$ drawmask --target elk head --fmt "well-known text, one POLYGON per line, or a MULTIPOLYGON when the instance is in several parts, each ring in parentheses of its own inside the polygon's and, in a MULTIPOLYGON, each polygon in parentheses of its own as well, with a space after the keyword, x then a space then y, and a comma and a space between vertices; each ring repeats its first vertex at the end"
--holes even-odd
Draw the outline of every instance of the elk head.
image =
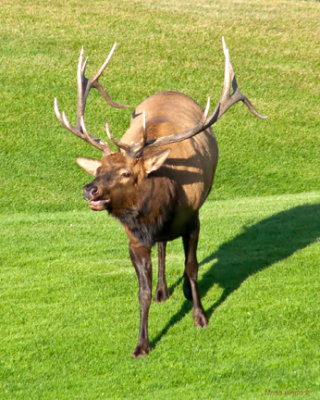
POLYGON ((112 213, 117 214, 123 210, 133 209, 137 205, 140 192, 144 186, 143 182, 147 179, 148 175, 160 168, 168 157, 171 149, 166 149, 154 154, 137 158, 130 157, 121 152, 112 153, 103 157, 101 161, 95 159, 79 158, 77 160, 78 165, 91 175, 95 176, 95 180, 83 187, 84 199, 90 200, 89 206, 91 210, 98 211, 107 210, 112 213))

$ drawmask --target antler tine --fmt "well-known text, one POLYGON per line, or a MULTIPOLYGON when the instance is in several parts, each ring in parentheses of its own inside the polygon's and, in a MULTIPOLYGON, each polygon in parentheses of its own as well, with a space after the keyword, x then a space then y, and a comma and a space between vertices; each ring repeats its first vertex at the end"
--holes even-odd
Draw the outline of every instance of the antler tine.
POLYGON ((54 98, 54 110, 57 118, 63 126, 65 126, 63 120, 61 113, 59 109, 58 103, 58 99, 56 98, 54 98))
POLYGON ((111 99, 110 95, 108 93, 102 85, 100 84, 99 79, 109 63, 115 51, 117 44, 118 43, 115 43, 108 56, 96 75, 89 79, 87 79, 83 76, 84 80, 85 78, 87 87, 85 91, 85 102, 91 88, 96 88, 100 93, 109 105, 115 108, 123 109, 124 108, 130 108, 130 106, 117 103, 111 99))
POLYGON ((143 129, 142 133, 142 137, 140 142, 135 144, 136 143, 132 143, 130 147, 130 152, 133 157, 138 157, 145 146, 147 141, 147 137, 146 120, 146 113, 144 109, 142 112, 142 129, 143 129))
POLYGON ((147 140, 147 136, 146 121, 146 114, 145 110, 143 110, 142 117, 143 118, 142 122, 143 132, 141 146, 142 144, 142 149, 145 145, 147 140))
POLYGON ((85 141, 86 140, 92 145, 100 150, 103 154, 103 155, 107 155, 112 153, 112 150, 108 143, 106 142, 101 141, 99 138, 94 137, 94 136, 89 134, 87 131, 84 120, 84 119, 83 115, 80 120, 81 127, 85 137, 86 137, 85 141))
POLYGON ((118 43, 115 43, 108 56, 96 75, 89 80, 89 83, 90 87, 93 87, 97 89, 109 105, 110 105, 115 108, 123 109, 126 108, 130 108, 130 106, 117 103, 111 99, 110 95, 108 93, 98 80, 106 68, 112 57, 115 51, 117 44, 118 43))
MULTIPOLYGON (((222 39, 222 43, 223 49, 225 56, 225 79, 228 85, 229 90, 228 94, 231 101, 232 100, 231 104, 227 106, 225 112, 233 104, 238 101, 243 101, 246 106, 248 107, 252 114, 261 119, 265 119, 268 117, 259 113, 255 108, 248 98, 240 92, 237 82, 233 67, 230 60, 229 51, 226 46, 225 40, 223 36, 222 39), (233 92, 230 97, 230 81, 232 84, 233 92), (235 97, 233 100, 233 95, 235 97)), ((226 98, 228 93, 225 93, 226 98)))
POLYGON ((92 79, 93 81, 97 81, 100 77, 107 66, 113 55, 115 51, 117 44, 116 42, 115 42, 108 56, 98 72, 92 79))
POLYGON ((85 74, 85 72, 87 64, 89 57, 86 57, 85 63, 84 61, 81 71, 82 71, 82 74, 85 74))
POLYGON ((84 114, 85 107, 86 103, 86 99, 87 95, 84 99, 84 93, 86 89, 87 84, 87 80, 85 77, 85 71, 88 59, 88 57, 85 61, 85 63, 83 63, 84 55, 84 46, 82 46, 80 52, 78 63, 77 74, 77 87, 78 91, 77 110, 77 126, 79 129, 81 125, 80 122, 81 116, 85 115, 84 114))
POLYGON ((122 142, 115 139, 110 132, 109 128, 109 124, 107 121, 105 127, 107 135, 111 142, 119 148, 125 151, 128 156, 135 158, 139 157, 140 153, 145 146, 146 144, 147 139, 146 120, 146 115, 145 110, 143 110, 142 115, 142 126, 143 130, 142 134, 142 138, 140 142, 136 144, 132 142, 129 146, 128 144, 122 142))
POLYGON ((224 80, 224 84, 222 94, 220 99, 216 107, 207 120, 204 129, 206 129, 210 126, 214 124, 217 120, 221 118, 224 113, 234 104, 241 101, 248 107, 252 114, 259 118, 264 119, 268 116, 264 116, 258 112, 248 98, 240 92, 237 82, 235 73, 230 60, 229 50, 226 45, 224 37, 222 37, 222 45, 225 58, 224 80), (231 86, 232 85, 232 92, 230 95, 231 86))
POLYGON ((80 132, 70 124, 66 116, 65 112, 61 113, 59 109, 58 103, 58 99, 56 97, 54 100, 54 109, 56 116, 60 122, 62 126, 63 126, 71 132, 73 133, 80 138, 83 139, 81 132, 80 132))
POLYGON ((130 108, 130 106, 120 104, 113 101, 108 93, 98 80, 101 76, 103 72, 106 68, 112 57, 115 51, 116 47, 116 43, 115 43, 108 56, 103 64, 100 68, 96 75, 89 79, 85 77, 85 72, 88 60, 88 56, 83 63, 84 57, 84 47, 82 46, 80 53, 78 65, 77 75, 78 87, 78 95, 77 118, 77 127, 81 129, 80 120, 84 114, 87 98, 91 89, 96 88, 101 94, 108 104, 116 108, 130 108))
POLYGON ((230 93, 230 89, 232 79, 233 81, 234 75, 234 71, 230 61, 229 49, 226 47, 226 43, 225 42, 224 37, 222 37, 222 45, 225 58, 224 79, 224 84, 223 88, 222 97, 227 97, 230 93))
POLYGON ((119 148, 120 148, 126 152, 129 153, 131 152, 131 146, 121 142, 115 139, 111 134, 109 128, 109 124, 110 123, 106 122, 105 127, 107 135, 110 140, 113 144, 119 148))
POLYGON ((108 143, 104 142, 92 135, 87 132, 85 125, 83 115, 80 119, 81 131, 76 127, 72 126, 68 120, 65 112, 60 113, 57 97, 54 100, 54 107, 55 113, 58 119, 62 125, 68 130, 81 139, 89 143, 101 151, 105 155, 110 154, 112 151, 108 143))
POLYGON ((96 88, 110 105, 117 108, 128 108, 129 106, 118 104, 112 100, 107 92, 98 80, 110 61, 116 47, 115 43, 107 58, 95 76, 89 79, 85 75, 86 68, 88 60, 88 56, 84 61, 84 47, 81 48, 78 62, 77 75, 77 87, 78 91, 77 98, 77 123, 76 127, 70 124, 64 112, 61 114, 58 104, 58 101, 55 97, 54 106, 55 114, 62 125, 71 132, 81 139, 86 141, 101 151, 104 155, 112 152, 112 150, 108 143, 102 141, 98 138, 88 133, 84 120, 84 114, 87 98, 91 89, 96 88))

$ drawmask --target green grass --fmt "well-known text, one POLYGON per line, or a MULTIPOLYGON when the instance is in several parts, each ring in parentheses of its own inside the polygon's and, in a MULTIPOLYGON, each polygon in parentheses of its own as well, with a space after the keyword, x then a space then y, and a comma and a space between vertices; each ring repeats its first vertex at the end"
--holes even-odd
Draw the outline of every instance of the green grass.
MULTIPOLYGON (((213 2, 197 0, 197 4, 190 0, 168 1, 137 0, 133 1, 39 1, 8 0, 1 3, 0 48, 0 76, 1 152, 0 156, 2 192, 0 207, 5 212, 35 210, 40 211, 72 209, 81 204, 80 187, 89 179, 77 167, 74 160, 77 156, 99 156, 96 150, 74 137, 59 125, 53 111, 53 99, 58 96, 61 109, 66 111, 71 122, 75 122, 76 102, 76 69, 80 47, 83 43, 89 56, 88 75, 93 74, 102 63, 115 41, 120 45, 102 81, 116 101, 136 106, 151 94, 167 89, 183 91, 205 106, 207 96, 211 96, 213 103, 219 99, 223 80, 223 55, 221 47, 221 35, 225 36, 241 89, 253 102, 259 111, 270 116, 267 121, 257 120, 241 103, 233 108, 214 127, 220 148, 220 160, 212 198, 217 199, 301 192, 318 190, 320 186, 319 105, 320 91, 318 72, 320 68, 318 53, 320 30, 320 6, 317 2, 268 0, 258 1, 217 0, 213 2)), ((100 137, 105 137, 104 124, 108 118, 114 136, 120 137, 128 127, 132 110, 112 110, 96 92, 89 97, 86 116, 87 128, 100 137)))
POLYGON ((0 387, 2 399, 131 399, 263 399, 267 390, 287 391, 310 391, 307 398, 318 399, 320 393, 318 368, 319 350, 319 305, 318 280, 320 257, 320 192, 301 194, 206 202, 201 214, 202 228, 199 246, 200 276, 200 289, 210 325, 202 330, 193 326, 191 303, 184 299, 182 291, 183 252, 180 240, 169 244, 167 260, 167 279, 172 295, 165 304, 152 303, 149 323, 152 352, 144 359, 132 360, 130 356, 137 340, 138 318, 137 279, 128 257, 126 237, 118 223, 105 215, 87 210, 53 213, 18 213, 12 216, 3 216, 1 230, 1 280, 0 387))
MULTIPOLYGON (((0 399, 210 399, 319 398, 319 309, 318 280, 320 260, 320 198, 319 71, 320 3, 315 1, 275 0, 154 0, 114 1, 74 0, 70 1, 2 0, 0 4, 0 169, 1 185, 0 208, 0 399), (194 328, 190 304, 185 301, 181 289, 183 258, 180 240, 169 244, 167 280, 173 294, 167 303, 151 305, 150 338, 153 349, 149 356, 138 360, 129 358, 138 337, 138 284, 128 256, 126 236, 118 223, 105 215, 88 211, 82 199, 81 187, 91 179, 73 162, 77 156, 98 157, 97 152, 62 128, 53 113, 53 99, 58 96, 60 106, 74 124, 76 108, 76 68, 80 48, 83 43, 89 56, 88 75, 93 74, 102 63, 115 41, 120 45, 101 81, 116 101, 135 106, 151 94, 166 89, 183 91, 204 106, 208 95, 214 102, 219 100, 223 78, 223 59, 220 36, 225 37, 241 89, 269 119, 265 121, 255 119, 243 105, 236 105, 214 127, 220 150, 220 158, 213 190, 201 213, 202 227, 199 246, 200 288, 210 321, 209 328, 202 330, 194 328)), ((132 110, 113 110, 96 93, 91 93, 85 118, 89 130, 104 138, 104 122, 109 119, 112 132, 119 138, 128 127, 132 110)))

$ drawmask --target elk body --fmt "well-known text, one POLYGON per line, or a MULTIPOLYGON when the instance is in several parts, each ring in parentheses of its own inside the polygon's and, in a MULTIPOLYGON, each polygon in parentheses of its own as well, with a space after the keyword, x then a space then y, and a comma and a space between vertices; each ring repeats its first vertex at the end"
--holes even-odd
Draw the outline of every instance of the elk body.
POLYGON ((83 188, 84 198, 89 201, 89 206, 92 210, 99 211, 105 210, 122 223, 129 238, 129 254, 139 280, 140 328, 137 346, 133 353, 133 358, 147 354, 150 349, 148 334, 148 316, 152 295, 152 281, 151 248, 158 242, 158 280, 155 297, 155 301, 165 301, 169 295, 165 277, 165 251, 167 242, 182 236, 185 255, 184 294, 188 299, 193 301, 193 318, 196 326, 203 327, 209 323, 201 303, 198 287, 198 264, 196 254, 200 227, 199 220, 199 209, 210 192, 218 160, 218 146, 211 127, 232 105, 239 101, 243 101, 254 115, 260 118, 265 118, 256 111, 248 99, 239 91, 224 39, 222 39, 225 62, 225 75, 222 96, 212 113, 208 116, 210 103, 209 98, 205 111, 191 98, 181 93, 168 91, 156 94, 146 99, 134 110, 130 125, 120 142, 113 138, 106 123, 106 129, 109 139, 119 148, 120 152, 113 152, 107 142, 103 142, 88 132, 84 122, 84 114, 87 97, 92 87, 98 89, 107 102, 113 107, 124 108, 128 107, 114 102, 98 80, 110 60, 115 48, 115 45, 98 73, 91 80, 84 77, 87 60, 83 60, 84 49, 81 50, 78 68, 78 87, 77 126, 72 126, 64 113, 60 113, 57 100, 55 98, 55 113, 62 125, 78 137, 88 142, 102 152, 102 160, 83 158, 77 158, 78 164, 87 172, 96 178, 83 188))

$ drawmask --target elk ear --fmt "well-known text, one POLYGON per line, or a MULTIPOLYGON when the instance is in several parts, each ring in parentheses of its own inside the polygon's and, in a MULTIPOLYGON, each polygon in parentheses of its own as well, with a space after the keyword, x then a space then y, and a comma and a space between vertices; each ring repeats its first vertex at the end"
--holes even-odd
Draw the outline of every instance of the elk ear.
POLYGON ((143 160, 144 168, 145 170, 148 175, 152 172, 156 171, 157 170, 163 165, 170 153, 171 150, 172 149, 168 148, 166 149, 156 153, 149 156, 143 160))
POLYGON ((95 176, 96 176, 97 169, 101 166, 101 161, 96 159, 91 159, 87 158, 79 157, 76 161, 79 166, 83 169, 89 174, 95 176))

